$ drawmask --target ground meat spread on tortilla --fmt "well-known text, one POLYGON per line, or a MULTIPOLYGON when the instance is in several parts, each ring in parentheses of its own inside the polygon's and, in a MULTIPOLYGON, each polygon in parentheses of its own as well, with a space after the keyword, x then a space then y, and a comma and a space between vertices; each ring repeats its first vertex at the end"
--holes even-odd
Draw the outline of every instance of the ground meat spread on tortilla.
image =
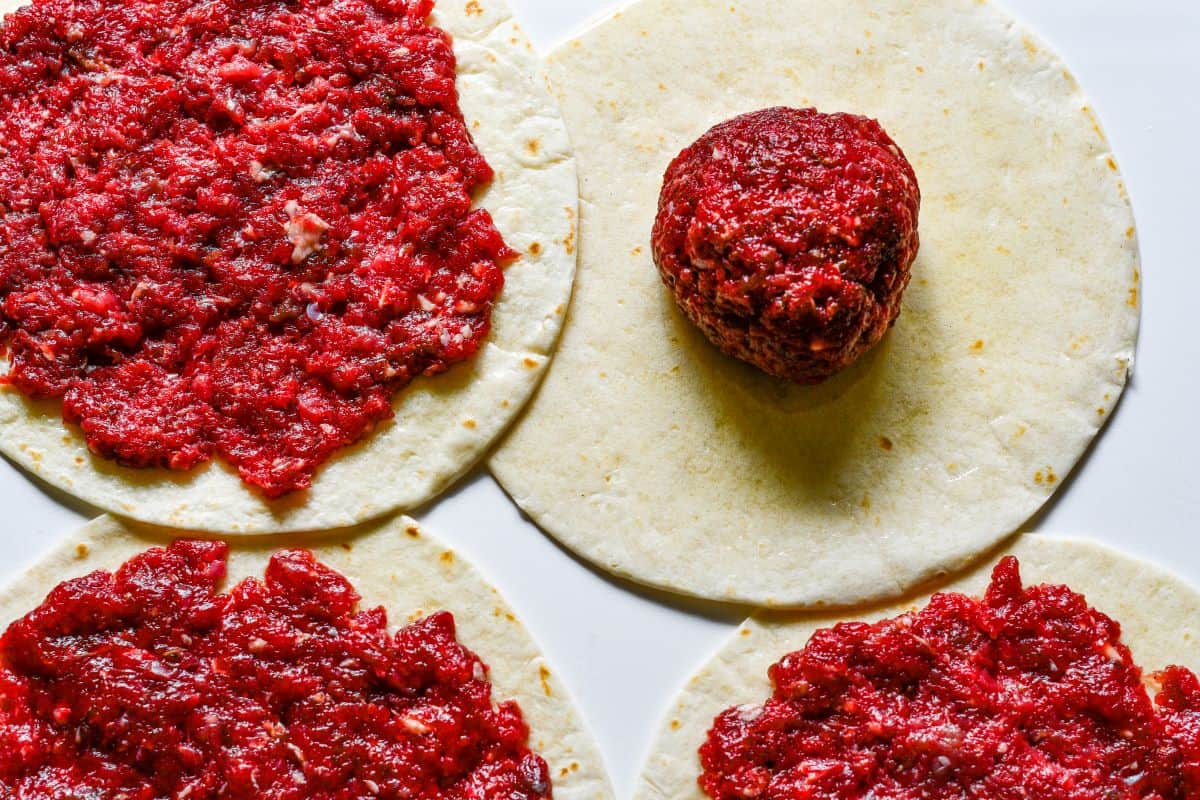
POLYGON ((713 127, 677 157, 666 170, 652 237, 654 257, 661 275, 681 309, 719 349, 770 374, 801 383, 818 383, 857 360, 878 341, 896 319, 918 248, 919 189, 914 172, 902 152, 877 123, 864 117, 773 107, 744 115, 713 127))
POLYGON ((237 466, 244 480, 273 497, 308 486, 319 464, 391 416, 391 396, 417 376, 437 373, 473 355, 489 332, 491 308, 503 285, 501 263, 512 256, 486 211, 471 209, 471 193, 493 176, 472 140, 457 101, 455 61, 448 35, 427 23, 433 0, 37 0, 4 20, 0 35, 0 332, 12 362, 7 381, 31 398, 62 398, 64 419, 80 426, 92 451, 123 464, 186 470, 219 454, 237 466))
POLYGON ((389 635, 385 610, 356 611, 359 598, 346 578, 316 562, 308 551, 280 551, 271 560, 263 580, 245 580, 223 594, 216 589, 226 570, 224 543, 183 541, 136 556, 114 573, 99 572, 59 585, 40 607, 11 625, 0 641, 0 787, 17 800, 92 798, 111 800, 358 800, 362 798, 498 798, 526 800, 551 797, 547 764, 528 749, 529 731, 515 702, 493 703, 486 665, 457 641, 452 614, 438 612, 389 635))
POLYGON ((731 708, 719 715, 700 751, 703 789, 711 798, 781 800, 947 800, 963 798, 998 800, 1182 800, 1200 797, 1200 682, 1189 670, 1174 667, 1152 677, 1161 690, 1152 701, 1127 647, 1121 643, 1118 623, 1089 607, 1084 597, 1063 586, 1022 587, 1015 558, 1001 561, 982 600, 958 594, 937 594, 923 610, 874 624, 848 623, 817 632, 804 650, 788 655, 770 669, 775 694, 763 705, 731 708))

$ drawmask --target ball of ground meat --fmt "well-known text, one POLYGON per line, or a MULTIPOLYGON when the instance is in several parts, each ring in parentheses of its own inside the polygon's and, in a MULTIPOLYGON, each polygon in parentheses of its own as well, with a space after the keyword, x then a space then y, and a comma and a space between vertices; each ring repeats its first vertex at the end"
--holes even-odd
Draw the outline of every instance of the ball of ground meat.
POLYGON ((918 249, 919 186, 913 169, 900 149, 876 121, 860 116, 779 107, 749 113, 717 125, 679 154, 666 171, 652 237, 653 255, 659 271, 681 309, 719 349, 770 374, 799 383, 819 383, 854 362, 879 341, 896 319, 918 249))

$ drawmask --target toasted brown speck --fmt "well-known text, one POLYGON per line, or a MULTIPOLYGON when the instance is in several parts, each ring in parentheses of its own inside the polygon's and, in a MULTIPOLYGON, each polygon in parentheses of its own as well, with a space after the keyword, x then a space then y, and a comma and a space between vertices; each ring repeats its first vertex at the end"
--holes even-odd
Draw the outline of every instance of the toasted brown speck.
POLYGON ((544 665, 539 665, 539 675, 544 692, 548 697, 552 695, 552 689, 549 682, 550 672, 548 668, 544 665))
POLYGON ((890 451, 894 449, 894 444, 892 440, 884 435, 879 438, 879 443, 882 449, 886 451, 890 451))
POLYGON ((984 340, 976 340, 970 347, 971 352, 979 352, 983 350, 985 345, 984 340))
POLYGON ((473 419, 468 419, 463 422, 463 426, 469 429, 477 429, 477 422, 473 419))
POLYGON ((470 0, 466 4, 465 11, 468 16, 479 16, 483 14, 483 10, 478 0, 470 0))
POLYGON ((537 361, 531 358, 525 357, 523 362, 526 367, 531 369, 537 367, 537 361))
POLYGON ((77 544, 75 551, 78 558, 85 558, 91 553, 88 544, 82 542, 77 544))
POLYGON ((348 542, 342 542, 339 546, 344 550, 348 552, 353 550, 352 544, 348 542))
POLYGON ((451 551, 444 551, 440 556, 441 561, 446 564, 450 564, 454 562, 454 553, 451 551))
POLYGON ((406 527, 405 532, 408 536, 415 538, 419 538, 420 534, 419 528, 413 525, 411 525, 406 527))
POLYGON ((681 726, 681 722, 677 719, 673 719, 670 724, 671 730, 679 730, 681 726))
POLYGON ((542 245, 538 242, 533 242, 530 246, 529 251, 531 255, 536 256, 540 255, 542 251, 542 245))

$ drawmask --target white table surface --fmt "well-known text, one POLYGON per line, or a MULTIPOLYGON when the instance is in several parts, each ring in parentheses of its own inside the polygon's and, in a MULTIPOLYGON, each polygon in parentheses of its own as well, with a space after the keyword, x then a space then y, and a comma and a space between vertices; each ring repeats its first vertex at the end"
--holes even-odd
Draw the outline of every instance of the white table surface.
MULTIPOLYGON (((1113 420, 1087 460, 1036 524, 1039 529, 1093 537, 1157 561, 1200 583, 1200 421, 1197 416, 1200 393, 1200 223, 1197 200, 1200 185, 1200 1, 1191 0, 1006 0, 1005 5, 1057 47, 1075 72, 1100 113, 1129 186, 1138 219, 1145 275, 1143 326, 1134 379, 1113 420)), ((618 797, 628 797, 661 714, 680 685, 743 616, 738 610, 679 601, 607 578, 573 559, 524 519, 488 475, 479 470, 452 493, 418 515, 424 523, 475 561, 500 588, 533 630, 577 698, 601 745, 618 797)), ((6 462, 0 462, 0 579, 8 578, 95 512, 37 484, 6 462)), ((537 45, 547 51, 594 15, 618 4, 604 0, 510 0, 537 45)))

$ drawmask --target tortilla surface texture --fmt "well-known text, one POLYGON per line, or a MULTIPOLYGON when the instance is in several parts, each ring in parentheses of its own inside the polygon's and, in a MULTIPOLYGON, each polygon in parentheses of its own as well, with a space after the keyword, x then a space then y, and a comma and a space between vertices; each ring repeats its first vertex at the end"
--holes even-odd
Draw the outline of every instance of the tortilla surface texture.
MULTIPOLYGON (((248 576, 261 576, 271 554, 280 548, 301 547, 311 550, 319 561, 345 575, 362 597, 360 608, 385 607, 392 630, 442 609, 454 613, 459 639, 488 665, 495 699, 516 699, 531 730, 530 748, 541 755, 550 767, 554 796, 562 800, 612 800, 612 791, 598 750, 568 693, 546 661, 534 639, 498 593, 476 569, 405 516, 333 536, 236 538, 230 545, 226 587, 248 576)), ((105 515, 76 532, 10 585, 0 590, 0 625, 5 626, 41 603, 49 591, 62 582, 100 569, 113 570, 131 557, 151 547, 164 546, 184 534, 178 531, 123 523, 105 515)))
MULTIPOLYGON (((1121 623, 1122 641, 1130 647, 1135 660, 1147 673, 1171 665, 1200 667, 1200 591, 1164 569, 1088 541, 1025 535, 980 562, 968 573, 937 589, 979 596, 987 586, 992 568, 1007 553, 1019 557, 1023 585, 1064 584, 1085 596, 1089 604, 1121 623)), ((789 653, 802 649, 816 630, 849 620, 873 621, 894 617, 927 604, 931 591, 893 606, 839 614, 806 615, 765 612, 746 621, 700 671, 696 673, 671 705, 637 785, 633 800, 705 800, 696 780, 702 771, 697 753, 718 713, 734 705, 763 702, 774 689, 767 676, 768 667, 789 653)))
POLYGON ((591 562, 620 576, 679 593, 783 608, 845 605, 894 597, 925 580, 962 567, 1024 524, 1062 483, 1115 407, 1132 364, 1139 317, 1138 251, 1131 207, 1109 146, 1077 83, 1055 55, 1002 12, 976 0, 742 0, 642 0, 552 52, 548 70, 573 138, 581 179, 580 269, 564 337, 545 383, 489 464, 508 493, 542 528, 591 562), (678 153, 716 122, 775 104, 876 117, 909 156, 922 188, 921 246, 898 323, 866 358, 817 388, 785 384, 721 354, 676 308, 651 259, 650 236, 664 169, 678 153))
MULTIPOLYGON (((477 144, 497 174, 492 184, 476 197, 477 204, 489 210, 506 241, 521 257, 505 269, 505 287, 493 311, 491 335, 474 358, 435 378, 419 378, 393 398, 395 418, 328 461, 316 475, 311 489, 271 501, 241 482, 235 470, 218 458, 188 472, 127 468, 89 453, 80 430, 63 424, 59 402, 32 402, 10 387, 0 387, 0 452, 43 480, 87 502, 123 516, 160 525, 228 533, 260 533, 325 529, 350 525, 399 509, 412 509, 434 498, 474 464, 515 416, 539 382, 558 339, 574 279, 577 191, 575 166, 562 117, 547 90, 540 60, 502 0, 439 0, 432 22, 453 35, 462 109, 477 144)), ((22 3, 0 0, 0 11, 12 11, 22 3)))

